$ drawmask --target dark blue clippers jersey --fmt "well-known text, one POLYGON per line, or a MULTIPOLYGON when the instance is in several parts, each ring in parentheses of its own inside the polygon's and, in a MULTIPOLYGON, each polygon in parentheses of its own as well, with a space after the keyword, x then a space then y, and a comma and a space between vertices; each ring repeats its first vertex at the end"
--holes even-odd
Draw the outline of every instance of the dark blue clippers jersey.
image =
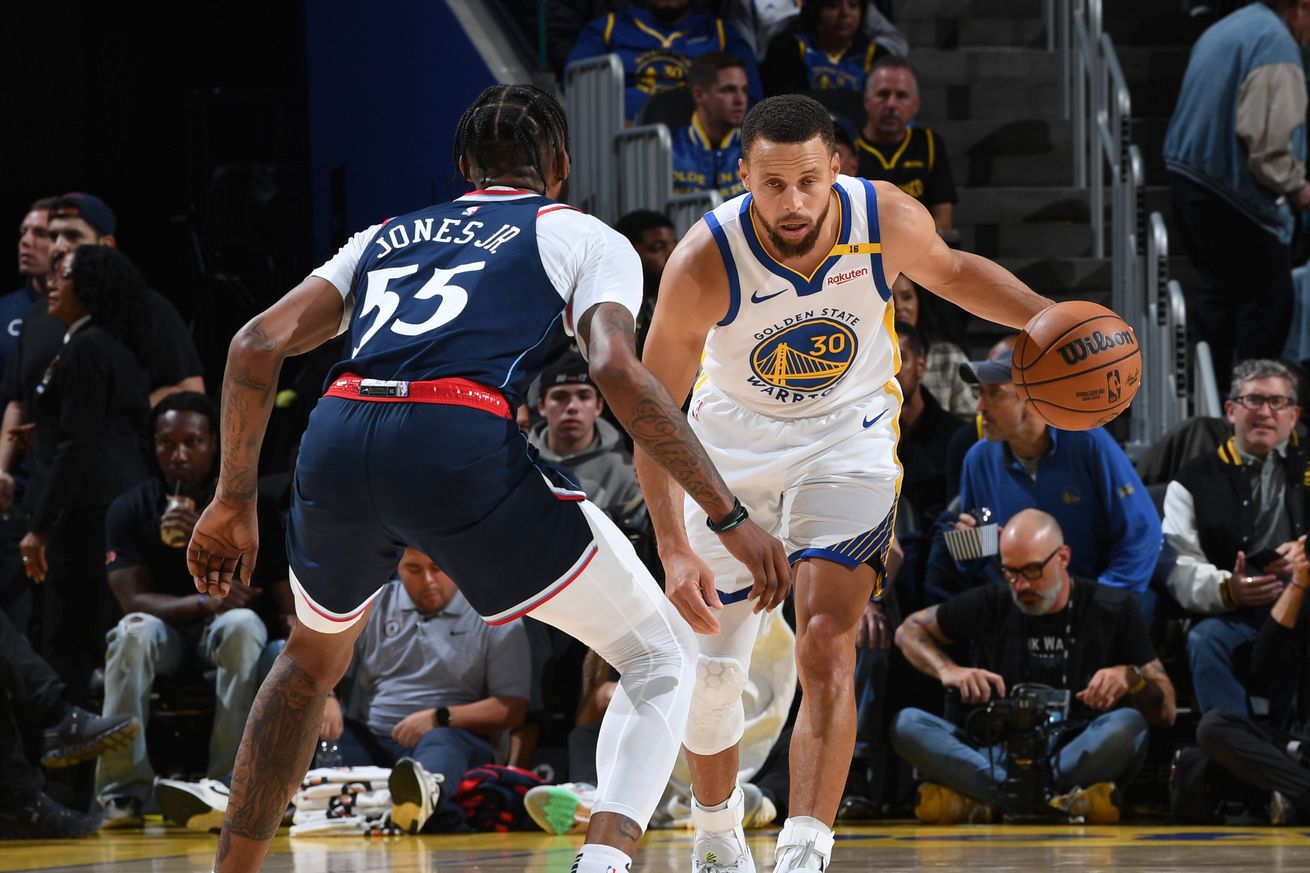
POLYGON ((373 234, 356 267, 351 288, 355 299, 345 358, 334 367, 328 379, 347 372, 371 379, 420 381, 452 377, 466 378, 503 391, 513 406, 520 402, 515 385, 525 384, 547 364, 562 338, 565 303, 543 268, 537 244, 536 223, 539 212, 548 207, 567 208, 539 195, 496 202, 458 201, 436 205, 387 221, 373 234))

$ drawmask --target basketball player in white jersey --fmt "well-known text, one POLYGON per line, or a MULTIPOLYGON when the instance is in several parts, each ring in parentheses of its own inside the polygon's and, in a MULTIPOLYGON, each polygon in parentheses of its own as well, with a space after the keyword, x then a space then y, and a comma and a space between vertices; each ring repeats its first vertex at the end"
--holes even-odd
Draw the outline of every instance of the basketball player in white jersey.
MULTIPOLYGON (((683 238, 667 264, 643 360, 679 400, 691 390, 690 417, 693 429, 753 521, 781 537, 792 561, 797 625, 797 660, 804 698, 792 740, 790 812, 776 846, 777 873, 826 868, 834 842, 831 829, 853 752, 856 722, 853 680, 856 630, 863 608, 882 584, 901 476, 896 450, 901 395, 894 377, 900 364, 889 285, 901 274, 991 322, 1019 329, 1050 303, 994 262, 946 247, 926 209, 893 186, 840 175, 830 114, 811 98, 790 94, 764 100, 749 113, 742 127, 741 177, 749 192, 714 209, 683 238)), ((742 794, 735 784, 748 660, 760 620, 759 605, 746 598, 752 580, 731 559, 713 534, 746 513, 710 520, 647 454, 636 458, 665 568, 667 595, 699 635, 697 679, 685 741, 693 774, 694 871, 754 871, 742 830, 742 794)))

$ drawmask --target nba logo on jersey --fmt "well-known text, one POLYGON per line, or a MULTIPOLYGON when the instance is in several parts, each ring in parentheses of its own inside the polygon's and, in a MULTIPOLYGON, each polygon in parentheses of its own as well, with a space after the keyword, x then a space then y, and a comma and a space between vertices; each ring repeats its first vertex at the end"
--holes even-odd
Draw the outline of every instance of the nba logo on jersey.
POLYGON ((474 205, 466 208, 461 212, 464 217, 469 217, 475 215, 481 207, 478 205, 474 205))

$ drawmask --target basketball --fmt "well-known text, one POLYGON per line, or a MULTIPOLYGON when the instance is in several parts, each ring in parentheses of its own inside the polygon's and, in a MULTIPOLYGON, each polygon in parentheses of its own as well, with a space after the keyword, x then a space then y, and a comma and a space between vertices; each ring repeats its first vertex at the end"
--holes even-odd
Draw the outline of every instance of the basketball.
POLYGON ((1076 431, 1087 430, 1107 424, 1128 408, 1141 383, 1141 351, 1133 329, 1112 310, 1087 301, 1067 301, 1053 305, 1032 318, 1016 340, 1011 368, 1018 395, 1028 401, 1041 418, 1058 429, 1076 431))

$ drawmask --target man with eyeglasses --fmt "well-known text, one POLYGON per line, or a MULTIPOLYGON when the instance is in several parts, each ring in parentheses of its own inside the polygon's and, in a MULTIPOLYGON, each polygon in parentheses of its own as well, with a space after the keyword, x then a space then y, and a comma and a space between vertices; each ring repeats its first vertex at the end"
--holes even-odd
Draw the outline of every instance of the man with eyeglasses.
POLYGON ((1254 643, 1260 624, 1282 592, 1292 570, 1290 558, 1297 538, 1309 531, 1306 479, 1310 474, 1310 451, 1300 444, 1293 429, 1301 414, 1295 375, 1279 361, 1257 359, 1241 362, 1235 369, 1224 413, 1234 434, 1214 452, 1190 461, 1167 486, 1163 530, 1178 559, 1167 580, 1170 593, 1185 610, 1210 617, 1197 622, 1188 634, 1187 650, 1200 711, 1222 710, 1249 716, 1248 690, 1234 666, 1234 651, 1254 643))
MULTIPOLYGON (((1021 509, 1038 508, 1054 516, 1065 531, 1072 549, 1072 573, 1137 593, 1148 628, 1153 616, 1153 594, 1147 590, 1161 550, 1160 520, 1149 495, 1125 453, 1104 428, 1072 433, 1051 428, 1018 396, 1011 375, 1011 352, 1007 350, 994 359, 960 365, 961 376, 975 388, 984 439, 970 447, 961 472, 959 529, 976 526, 975 509, 990 508, 990 520, 1004 527, 1021 509)), ((994 569, 982 559, 960 563, 954 568, 973 584, 996 580, 994 569)), ((933 566, 941 565, 938 554, 945 549, 934 542, 933 566)))
MULTIPOLYGON (((1059 741, 1051 744, 1048 790, 1055 793, 1050 806, 1095 824, 1116 822, 1119 817, 1118 791, 1139 769, 1146 750, 1148 726, 1171 727, 1176 716, 1175 691, 1154 651, 1134 598, 1127 592, 1070 573, 1074 555, 1055 517, 1038 509, 1024 509, 1010 519, 1000 537, 1000 569, 1008 585, 983 585, 910 615, 896 632, 896 643, 915 668, 957 691, 965 706, 981 706, 1012 691, 1016 685, 1035 683, 1070 692, 1059 741), (979 654, 979 667, 964 666, 953 661, 943 649, 966 644, 979 654)), ((991 820, 1006 776, 1005 739, 990 747, 971 742, 963 728, 920 709, 906 708, 899 713, 891 729, 892 748, 922 775, 915 815, 927 824, 991 820)))

